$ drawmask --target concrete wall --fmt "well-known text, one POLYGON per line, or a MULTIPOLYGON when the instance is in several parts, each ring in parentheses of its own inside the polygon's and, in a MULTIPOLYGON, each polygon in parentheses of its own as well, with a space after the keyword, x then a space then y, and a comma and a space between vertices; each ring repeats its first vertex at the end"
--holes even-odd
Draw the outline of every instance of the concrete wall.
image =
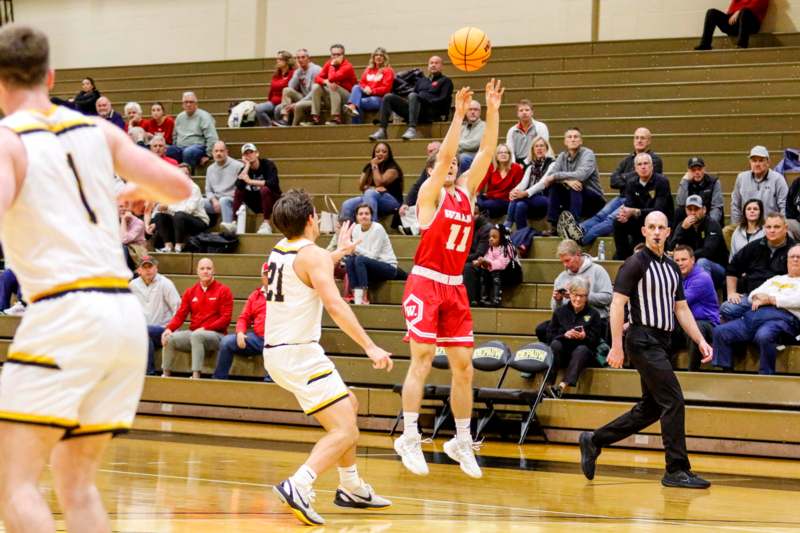
MULTIPOLYGON (((51 37, 54 67, 62 68, 217 60, 273 56, 278 49, 308 48, 314 55, 325 56, 332 42, 343 42, 349 52, 368 52, 380 44, 390 51, 443 49, 452 30, 472 24, 486 31, 494 45, 507 45, 587 41, 592 39, 592 7, 597 4, 597 38, 604 40, 699 36, 705 10, 711 7, 725 9, 729 0, 504 0, 503 4, 476 0, 372 0, 170 0, 25 0, 15 3, 16 20, 42 28, 51 37)), ((800 0, 773 0, 763 31, 791 32, 800 29, 800 0)))

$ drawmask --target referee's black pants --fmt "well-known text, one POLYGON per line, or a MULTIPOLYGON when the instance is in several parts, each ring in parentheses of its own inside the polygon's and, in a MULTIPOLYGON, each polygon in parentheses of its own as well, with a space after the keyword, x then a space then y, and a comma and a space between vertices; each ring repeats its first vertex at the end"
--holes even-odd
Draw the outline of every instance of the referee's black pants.
POLYGON ((670 333, 647 327, 632 325, 625 338, 625 349, 631 363, 639 373, 641 378, 642 398, 629 412, 595 431, 593 441, 596 446, 604 447, 637 433, 660 419, 662 439, 665 450, 667 472, 690 469, 685 440, 684 399, 680 385, 670 363, 670 333))

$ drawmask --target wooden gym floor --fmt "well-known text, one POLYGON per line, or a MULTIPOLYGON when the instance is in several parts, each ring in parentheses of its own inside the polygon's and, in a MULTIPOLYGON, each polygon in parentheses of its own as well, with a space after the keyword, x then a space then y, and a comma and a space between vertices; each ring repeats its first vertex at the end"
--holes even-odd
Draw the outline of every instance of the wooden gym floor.
MULTIPOLYGON (((485 443, 480 453, 485 478, 470 480, 441 451, 442 440, 424 446, 432 472, 425 478, 414 476, 404 469, 391 448, 391 439, 385 434, 363 432, 358 464, 360 473, 381 494, 394 500, 389 510, 365 513, 341 509, 331 504, 338 479, 334 471, 324 474, 316 484, 316 508, 328 522, 324 528, 303 527, 273 496, 270 485, 292 474, 321 432, 316 429, 140 416, 132 433, 112 441, 97 480, 116 532, 220 532, 319 531, 334 532, 431 531, 452 532, 564 531, 564 527, 577 531, 796 531, 800 526, 800 513, 796 507, 800 490, 800 461, 693 455, 693 468, 714 482, 710 491, 694 491, 663 488, 659 482, 663 466, 663 453, 612 449, 603 451, 595 480, 588 483, 580 473, 578 448, 564 445, 485 443)), ((55 500, 48 474, 41 487, 55 510, 55 500)))

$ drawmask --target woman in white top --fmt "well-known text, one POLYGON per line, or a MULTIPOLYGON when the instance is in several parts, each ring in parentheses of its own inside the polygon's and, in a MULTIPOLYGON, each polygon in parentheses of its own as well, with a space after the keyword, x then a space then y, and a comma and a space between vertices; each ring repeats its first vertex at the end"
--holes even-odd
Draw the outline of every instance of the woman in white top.
MULTIPOLYGON (((153 212, 153 224, 148 224, 148 233, 153 233, 153 228, 164 245, 158 252, 182 252, 188 238, 204 231, 209 227, 209 217, 205 209, 201 190, 193 181, 191 196, 185 200, 171 205, 157 204, 153 212)), ((187 175, 192 176, 188 165, 182 164, 181 168, 187 175)))
POLYGON ((393 280, 397 274, 397 261, 389 238, 383 226, 372 221, 372 207, 365 203, 358 206, 356 210, 356 225, 353 231, 353 241, 361 241, 354 253, 345 259, 350 287, 353 287, 354 304, 369 304, 366 292, 370 282, 393 280))
POLYGON ((507 217, 504 225, 509 231, 516 222, 518 230, 527 227, 528 218, 540 219, 546 216, 549 204, 548 196, 543 193, 549 183, 547 178, 554 159, 549 154, 551 149, 547 140, 542 137, 536 137, 533 141, 530 154, 524 163, 526 168, 521 182, 511 191, 507 217))
POLYGON ((732 235, 730 248, 731 250, 729 261, 733 258, 736 253, 749 243, 765 236, 763 228, 765 217, 762 200, 756 198, 752 198, 746 202, 743 209, 744 217, 742 221, 736 228, 732 235))

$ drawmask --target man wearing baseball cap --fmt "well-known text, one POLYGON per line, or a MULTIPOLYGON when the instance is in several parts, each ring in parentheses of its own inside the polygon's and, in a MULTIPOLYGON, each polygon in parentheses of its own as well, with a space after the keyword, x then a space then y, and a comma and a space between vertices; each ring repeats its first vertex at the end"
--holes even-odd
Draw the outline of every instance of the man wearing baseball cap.
POLYGON ((164 276, 158 273, 158 261, 150 255, 145 255, 138 260, 136 272, 139 276, 129 282, 129 289, 139 299, 145 314, 148 330, 148 354, 147 375, 157 375, 154 358, 156 348, 161 347, 161 337, 167 325, 179 307, 181 298, 173 282, 164 276))
POLYGON ((732 192, 731 209, 731 223, 724 228, 725 240, 729 242, 735 228, 743 219, 743 204, 754 197, 762 201, 765 215, 775 212, 785 215, 788 187, 784 176, 770 169, 770 162, 769 153, 766 147, 758 145, 752 148, 749 155, 750 170, 739 173, 732 192))
POLYGON ((267 158, 260 158, 257 147, 252 143, 247 143, 242 146, 242 159, 244 166, 236 182, 236 189, 234 196, 233 211, 239 216, 239 209, 244 204, 254 212, 263 214, 263 222, 257 232, 259 234, 271 234, 272 230, 269 222, 274 204, 282 194, 279 183, 277 166, 267 158))
POLYGON ((688 159, 687 171, 679 183, 676 199, 676 208, 674 222, 677 225, 681 223, 686 215, 687 198, 693 195, 701 196, 706 212, 706 216, 721 225, 724 223, 724 204, 721 186, 718 178, 705 173, 705 163, 702 157, 694 156, 688 159))
MULTIPOLYGON (((236 324, 236 332, 225 336, 221 341, 216 368, 213 375, 213 379, 228 379, 234 355, 256 356, 263 354, 266 310, 266 300, 268 281, 268 263, 264 262, 261 269, 261 285, 250 294, 236 324)), ((271 378, 267 375, 265 381, 272 382, 271 378)), ((259 363, 259 368, 263 368, 263 364, 259 363)))
POLYGON ((677 224, 673 233, 667 243, 667 250, 672 251, 677 245, 685 245, 692 249, 697 266, 710 274, 716 288, 722 288, 725 280, 725 266, 727 265, 728 251, 723 238, 720 224, 709 217, 702 197, 698 195, 692 195, 687 198, 685 208, 685 216, 681 222, 677 224))

